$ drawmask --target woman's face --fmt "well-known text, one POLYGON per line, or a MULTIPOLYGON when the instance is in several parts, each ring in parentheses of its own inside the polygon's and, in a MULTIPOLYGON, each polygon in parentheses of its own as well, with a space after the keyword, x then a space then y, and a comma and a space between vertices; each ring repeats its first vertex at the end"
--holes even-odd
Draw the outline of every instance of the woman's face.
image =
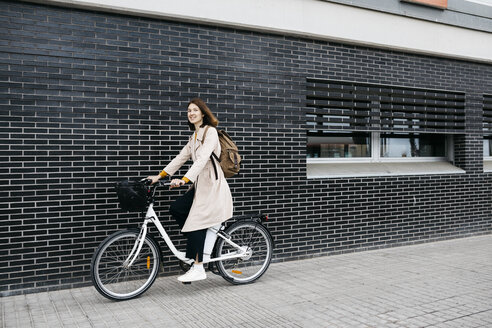
POLYGON ((199 107, 195 104, 191 103, 188 107, 188 111, 187 113, 189 122, 195 125, 199 124, 198 125, 198 126, 202 125, 203 121, 204 115, 201 111, 199 107))

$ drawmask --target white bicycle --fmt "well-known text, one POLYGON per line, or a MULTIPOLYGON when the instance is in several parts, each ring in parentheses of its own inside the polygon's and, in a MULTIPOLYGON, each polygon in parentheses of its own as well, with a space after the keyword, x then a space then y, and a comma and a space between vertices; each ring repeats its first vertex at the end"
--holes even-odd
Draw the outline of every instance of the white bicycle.
MULTIPOLYGON (((185 253, 177 250, 158 218, 153 208, 155 193, 158 186, 169 186, 169 183, 158 182, 153 185, 147 185, 147 211, 141 228, 119 231, 107 237, 96 250, 91 260, 91 276, 94 286, 101 295, 113 300, 128 300, 139 296, 151 287, 158 275, 161 265, 161 249, 155 239, 148 234, 148 226, 150 222, 156 226, 161 236, 171 251, 180 261, 181 268, 186 272, 195 260, 184 257, 185 253)), ((268 268, 272 259, 273 241, 271 234, 263 223, 268 217, 262 213, 249 216, 238 216, 231 218, 234 222, 230 224, 223 223, 218 230, 214 230, 217 236, 212 254, 209 259, 204 258, 204 264, 208 264, 209 270, 220 275, 231 284, 245 284, 253 282, 262 276, 268 268)))

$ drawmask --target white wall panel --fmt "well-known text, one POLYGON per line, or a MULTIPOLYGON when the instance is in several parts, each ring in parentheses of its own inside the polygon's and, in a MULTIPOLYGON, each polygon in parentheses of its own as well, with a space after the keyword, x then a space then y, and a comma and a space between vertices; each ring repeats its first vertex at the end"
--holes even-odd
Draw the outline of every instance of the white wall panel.
POLYGON ((189 0, 185 1, 155 0, 101 0, 97 1, 83 0, 49 0, 40 2, 80 8, 88 8, 137 15, 166 18, 228 26, 236 26, 251 29, 331 40, 455 58, 488 62, 492 62, 492 34, 488 33, 395 15, 317 0, 189 0))

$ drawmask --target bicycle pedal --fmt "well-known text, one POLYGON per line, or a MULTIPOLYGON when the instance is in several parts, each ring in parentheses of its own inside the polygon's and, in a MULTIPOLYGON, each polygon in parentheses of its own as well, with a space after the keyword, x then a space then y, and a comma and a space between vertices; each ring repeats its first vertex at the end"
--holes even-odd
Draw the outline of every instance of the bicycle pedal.
POLYGON ((211 272, 216 275, 220 275, 220 274, 216 268, 216 267, 213 262, 210 262, 208 266, 208 270, 211 272))

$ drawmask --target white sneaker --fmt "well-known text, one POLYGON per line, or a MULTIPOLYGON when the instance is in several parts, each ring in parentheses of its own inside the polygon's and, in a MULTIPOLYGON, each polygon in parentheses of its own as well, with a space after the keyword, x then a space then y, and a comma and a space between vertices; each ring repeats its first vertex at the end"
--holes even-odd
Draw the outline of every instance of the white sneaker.
POLYGON ((202 265, 193 265, 188 272, 187 272, 183 275, 178 277, 178 281, 183 282, 191 282, 196 281, 203 280, 207 278, 205 270, 202 263, 202 265))

